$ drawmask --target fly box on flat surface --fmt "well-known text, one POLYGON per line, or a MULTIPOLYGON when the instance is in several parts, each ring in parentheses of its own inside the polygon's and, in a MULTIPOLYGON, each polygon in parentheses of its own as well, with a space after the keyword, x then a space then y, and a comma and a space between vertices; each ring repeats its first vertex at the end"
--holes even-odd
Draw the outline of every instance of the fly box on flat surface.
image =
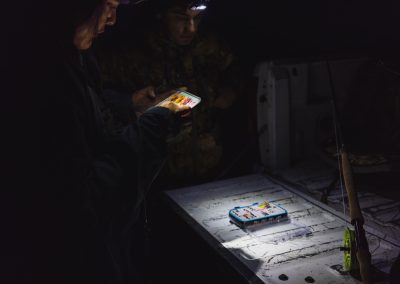
POLYGON ((286 220, 288 219, 288 212, 283 208, 279 206, 269 202, 265 202, 261 203, 255 203, 251 205, 246 206, 236 207, 230 210, 229 213, 230 221, 242 228, 246 228, 246 227, 254 224, 269 223, 273 223, 286 220))

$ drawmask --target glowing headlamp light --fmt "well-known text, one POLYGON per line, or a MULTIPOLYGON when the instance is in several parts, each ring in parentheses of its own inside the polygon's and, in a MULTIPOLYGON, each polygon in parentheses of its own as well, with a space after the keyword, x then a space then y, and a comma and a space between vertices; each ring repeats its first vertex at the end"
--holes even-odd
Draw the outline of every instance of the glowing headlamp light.
MULTIPOLYGON (((206 9, 207 7, 208 2, 210 2, 210 0, 195 0, 193 1, 186 1, 190 4, 188 5, 189 9, 196 11, 202 11, 206 9)), ((120 4, 125 5, 135 5, 140 4, 143 2, 149 1, 147 0, 120 0, 120 4)))
POLYGON ((196 0, 198 1, 193 1, 189 6, 191 10, 198 11, 202 11, 206 9, 207 7, 207 2, 208 4, 209 0, 196 0))
POLYGON ((194 6, 189 9, 194 10, 196 11, 199 10, 204 10, 208 7, 204 5, 199 5, 201 6, 194 6))

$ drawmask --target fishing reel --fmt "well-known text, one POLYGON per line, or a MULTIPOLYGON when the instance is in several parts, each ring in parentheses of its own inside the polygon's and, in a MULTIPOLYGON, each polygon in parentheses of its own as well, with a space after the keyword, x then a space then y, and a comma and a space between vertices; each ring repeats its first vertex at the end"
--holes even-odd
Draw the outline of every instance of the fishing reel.
POLYGON ((344 253, 343 262, 343 269, 348 272, 353 271, 358 269, 358 261, 356 255, 356 248, 355 231, 349 228, 346 228, 344 232, 343 244, 343 248, 340 249, 342 249, 344 253))

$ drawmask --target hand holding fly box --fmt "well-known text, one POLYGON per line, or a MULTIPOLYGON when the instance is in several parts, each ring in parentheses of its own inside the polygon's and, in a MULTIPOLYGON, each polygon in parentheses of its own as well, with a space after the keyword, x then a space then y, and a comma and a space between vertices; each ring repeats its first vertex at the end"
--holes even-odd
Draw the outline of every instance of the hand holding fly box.
POLYGON ((201 98, 190 93, 186 91, 178 90, 177 91, 167 98, 158 104, 157 105, 157 106, 169 101, 179 106, 188 106, 192 109, 198 104, 200 103, 201 99, 201 98))

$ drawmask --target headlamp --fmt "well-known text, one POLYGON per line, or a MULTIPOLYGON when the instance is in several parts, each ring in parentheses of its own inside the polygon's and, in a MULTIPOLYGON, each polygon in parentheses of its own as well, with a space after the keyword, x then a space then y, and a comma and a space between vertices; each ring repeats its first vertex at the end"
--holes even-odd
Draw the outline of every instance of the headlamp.
MULTIPOLYGON (((202 11, 206 9, 208 4, 211 1, 209 0, 197 0, 191 1, 185 0, 187 1, 182 1, 183 3, 185 2, 187 3, 187 7, 191 10, 198 11, 202 11)), ((135 5, 140 4, 143 2, 149 1, 147 0, 120 0, 120 4, 125 5, 135 5)))
POLYGON ((198 0, 194 1, 189 4, 189 8, 192 10, 197 11, 201 11, 206 9, 208 4, 209 0, 198 0))

